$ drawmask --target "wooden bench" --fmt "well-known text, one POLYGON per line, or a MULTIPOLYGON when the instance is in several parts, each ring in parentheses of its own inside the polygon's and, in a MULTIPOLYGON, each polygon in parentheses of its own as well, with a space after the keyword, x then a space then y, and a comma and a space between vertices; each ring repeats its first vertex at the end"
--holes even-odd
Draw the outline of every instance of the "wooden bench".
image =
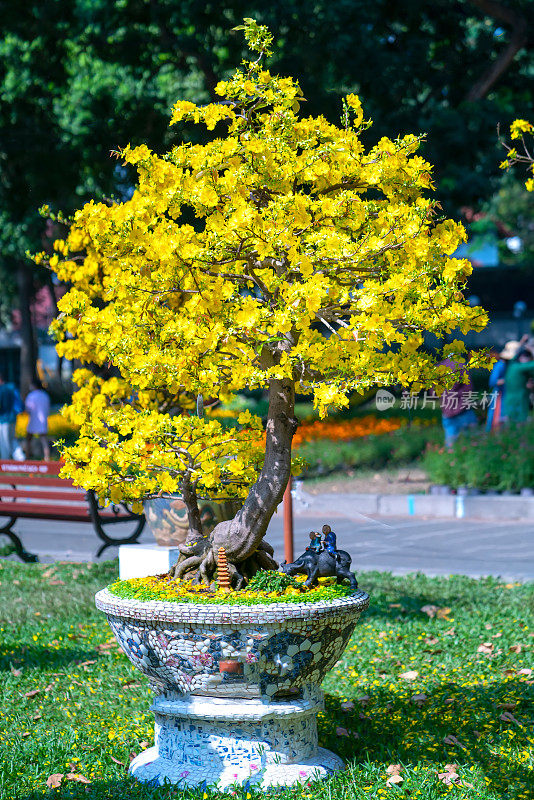
POLYGON ((7 523, 2 527, 0 522, 0 533, 10 537, 17 554, 24 562, 37 562, 39 557, 26 551, 20 539, 12 528, 17 519, 44 519, 75 522, 91 522, 98 536, 103 542, 97 553, 98 558, 108 546, 136 543, 145 525, 145 515, 134 514, 126 504, 101 507, 93 491, 86 491, 73 485, 72 481, 59 477, 62 462, 22 461, 0 460, 0 517, 8 517, 7 523), (120 537, 120 530, 111 526, 127 523, 135 523, 134 531, 120 537), (118 536, 112 535, 116 529, 118 536))

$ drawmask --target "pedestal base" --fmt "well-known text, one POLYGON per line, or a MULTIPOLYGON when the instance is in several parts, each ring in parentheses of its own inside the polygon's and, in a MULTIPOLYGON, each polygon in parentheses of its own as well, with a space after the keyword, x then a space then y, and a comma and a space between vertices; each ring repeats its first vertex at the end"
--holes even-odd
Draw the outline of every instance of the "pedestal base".
POLYGON ((119 580, 127 580, 133 578, 139 578, 166 573, 179 560, 180 552, 177 546, 162 546, 150 543, 142 543, 144 544, 124 545, 119 546, 119 580))
POLYGON ((216 786, 219 790, 247 783, 252 786, 263 789, 276 786, 289 786, 296 783, 306 784, 311 781, 324 779, 334 772, 345 768, 342 760, 329 750, 318 747, 314 758, 307 759, 298 764, 271 764, 257 771, 250 768, 237 768, 230 765, 222 766, 217 775, 200 766, 172 761, 159 757, 157 747, 152 747, 139 755, 131 762, 130 773, 139 781, 162 785, 167 781, 185 787, 195 786, 202 784, 216 786))
POLYGON ((284 786, 321 779, 344 767, 341 758, 317 745, 316 713, 323 706, 320 699, 298 700, 265 704, 260 701, 191 696, 187 699, 173 700, 161 695, 154 703, 156 740, 155 746, 137 756, 130 765, 130 773, 139 780, 159 785, 168 782, 185 786, 210 785, 222 789, 247 783, 263 789, 273 786, 284 786))

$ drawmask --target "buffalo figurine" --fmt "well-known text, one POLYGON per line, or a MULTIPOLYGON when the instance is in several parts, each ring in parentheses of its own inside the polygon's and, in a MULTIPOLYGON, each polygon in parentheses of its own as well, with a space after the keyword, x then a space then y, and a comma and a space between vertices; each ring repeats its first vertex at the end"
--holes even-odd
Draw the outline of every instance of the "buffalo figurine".
POLYGON ((316 585, 318 577, 336 577, 337 582, 341 583, 344 579, 349 579, 352 591, 358 590, 358 583, 354 573, 350 571, 351 557, 346 551, 336 550, 334 555, 327 550, 317 552, 313 549, 308 549, 292 563, 283 562, 280 566, 281 570, 287 575, 304 574, 308 575, 304 585, 309 588, 316 585))

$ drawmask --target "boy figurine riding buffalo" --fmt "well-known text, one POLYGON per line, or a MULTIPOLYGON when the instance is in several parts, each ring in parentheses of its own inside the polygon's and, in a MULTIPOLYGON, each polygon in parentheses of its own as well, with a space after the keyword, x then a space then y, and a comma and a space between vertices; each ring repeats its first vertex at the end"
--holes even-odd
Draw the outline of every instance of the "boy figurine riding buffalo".
POLYGON ((314 531, 310 532, 310 544, 302 555, 290 564, 282 563, 280 567, 284 573, 289 575, 306 574, 307 578, 304 585, 309 587, 316 585, 318 577, 335 577, 339 584, 345 579, 350 580, 351 589, 355 591, 358 587, 358 583, 354 573, 350 571, 351 557, 346 551, 336 549, 336 535, 327 524, 321 529, 325 539, 321 541, 320 535, 314 531))

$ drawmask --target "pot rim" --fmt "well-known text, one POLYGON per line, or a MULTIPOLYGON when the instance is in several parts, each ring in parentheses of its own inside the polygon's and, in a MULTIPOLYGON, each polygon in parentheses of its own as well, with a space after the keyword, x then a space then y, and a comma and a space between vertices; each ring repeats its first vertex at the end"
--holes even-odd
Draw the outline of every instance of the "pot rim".
POLYGON ((280 603, 249 605, 209 604, 168 602, 155 600, 145 601, 118 597, 106 588, 99 591, 95 597, 96 608, 109 615, 143 621, 196 624, 203 625, 207 624, 242 623, 267 624, 296 619, 315 619, 333 614, 351 614, 363 612, 369 605, 369 595, 360 589, 348 596, 341 598, 304 603, 280 603))

